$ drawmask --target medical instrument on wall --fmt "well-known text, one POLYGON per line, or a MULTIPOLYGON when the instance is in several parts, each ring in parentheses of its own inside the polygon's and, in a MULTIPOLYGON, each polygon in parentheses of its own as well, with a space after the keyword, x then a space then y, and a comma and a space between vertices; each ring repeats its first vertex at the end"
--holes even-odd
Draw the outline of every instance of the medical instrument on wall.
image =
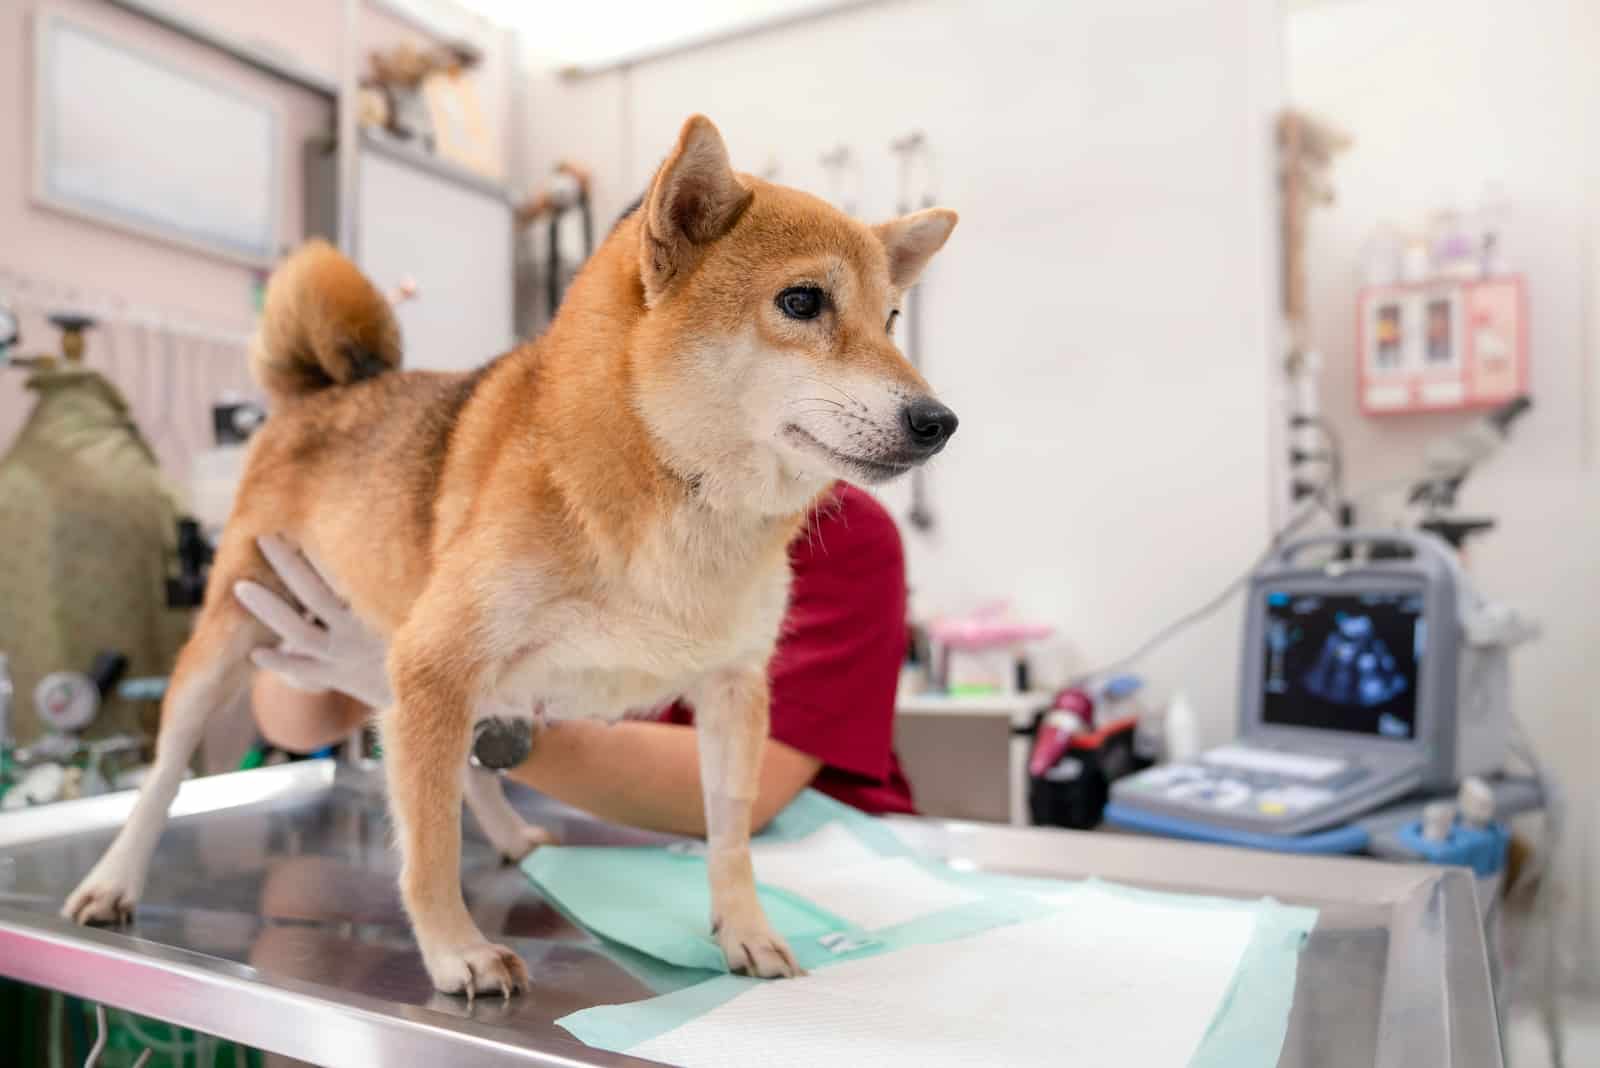
MULTIPOLYGON (((59 352, 28 355, 14 354, 0 358, 0 366, 10 365, 22 368, 50 368, 62 365, 81 365, 85 349, 85 333, 97 325, 96 318, 74 311, 59 311, 48 314, 48 321, 60 331, 59 352)), ((14 313, 0 304, 0 355, 20 344, 20 330, 14 313), (10 344, 5 340, 9 332, 10 344)))
POLYGON ((829 200, 848 215, 855 216, 859 209, 864 180, 860 161, 849 145, 841 143, 819 155, 819 162, 825 173, 829 200))
MULTIPOLYGON (((889 147, 897 162, 897 212, 904 216, 919 208, 930 208, 936 204, 935 162, 923 131, 915 130, 891 141, 889 147), (920 197, 914 194, 913 189, 919 169, 922 176, 920 197)), ((904 325, 902 347, 913 367, 922 372, 920 303, 925 281, 901 295, 901 317, 904 325)), ((927 472, 919 466, 910 473, 911 502, 907 517, 913 528, 925 532, 933 530, 935 517, 928 499, 927 472)))
POLYGON ((563 161, 557 165, 547 186, 516 209, 515 220, 519 228, 527 228, 540 221, 545 221, 547 229, 546 257, 541 270, 545 292, 545 323, 554 318, 570 279, 594 251, 594 231, 590 195, 592 176, 587 168, 572 161, 563 161), (582 255, 569 261, 562 256, 561 239, 563 223, 575 211, 581 223, 582 255))
POLYGON ((1467 776, 1494 774, 1503 770, 1511 736, 1510 650, 1537 635, 1537 627, 1505 606, 1486 600, 1469 585, 1450 546, 1428 533, 1357 531, 1307 537, 1286 546, 1251 577, 1247 602, 1236 740, 1189 763, 1165 765, 1117 785, 1117 802, 1145 813, 1263 834, 1295 835, 1339 824, 1416 790, 1451 790, 1467 776), (1352 547, 1351 559, 1311 559, 1315 551, 1352 547))
POLYGON ((1328 451, 1337 465, 1338 444, 1325 442, 1318 432, 1327 428, 1321 417, 1319 387, 1323 360, 1311 342, 1307 294, 1306 244, 1313 207, 1333 203, 1334 193, 1329 174, 1335 156, 1350 147, 1351 138, 1328 123, 1300 112, 1285 111, 1278 117, 1277 128, 1282 293, 1280 309, 1289 342, 1283 363, 1286 382, 1286 408, 1291 414, 1289 442, 1291 500, 1299 501, 1311 484, 1304 473, 1306 465, 1326 464, 1328 451))

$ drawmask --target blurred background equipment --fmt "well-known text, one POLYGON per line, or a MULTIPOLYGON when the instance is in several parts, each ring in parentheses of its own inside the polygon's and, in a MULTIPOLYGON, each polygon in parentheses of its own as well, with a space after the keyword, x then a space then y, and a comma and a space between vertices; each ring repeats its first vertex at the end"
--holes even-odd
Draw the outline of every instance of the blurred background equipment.
POLYGON ((0 300, 0 366, 4 366, 9 360, 12 349, 20 343, 21 338, 20 325, 15 314, 4 302, 0 300))
MULTIPOLYGON (((889 147, 896 160, 897 174, 897 214, 904 215, 916 210, 936 206, 938 199, 934 161, 925 133, 919 129, 891 140, 889 147)), ((920 307, 930 281, 926 274, 918 284, 900 297, 899 319, 902 324, 900 344, 913 366, 923 372, 920 307)), ((913 529, 926 533, 934 528, 935 516, 929 499, 928 471, 920 465, 909 474, 911 502, 907 517, 913 529)))
POLYGON ((518 334, 522 337, 536 337, 553 318, 569 283, 594 250, 595 233, 590 194, 592 175, 587 168, 570 160, 558 163, 545 188, 525 198, 515 211, 515 219, 521 234, 517 264, 518 334), (573 218, 578 223, 577 251, 569 254, 565 249, 573 218), (545 232, 543 256, 534 247, 536 230, 541 225, 545 232))
MULTIPOLYGON (((18 744, 32 743, 48 725, 32 701, 41 680, 53 672, 89 662, 101 649, 121 649, 137 674, 166 674, 186 633, 187 617, 167 607, 166 570, 176 548, 178 500, 116 386, 83 363, 85 336, 95 322, 83 314, 59 314, 52 319, 61 330, 60 356, 40 359, 25 381, 37 401, 0 465, 0 628, 17 699, 11 729, 18 744)), ((150 731, 139 708, 108 693, 89 735, 150 731)))
POLYGON ((1252 577, 1247 592, 1238 728, 1235 740, 1192 761, 1166 764, 1116 785, 1117 818, 1122 824, 1188 836, 1233 840, 1230 834, 1294 836, 1344 824, 1415 792, 1454 791, 1468 776, 1502 774, 1508 756, 1512 719, 1509 653, 1538 630, 1505 607, 1487 602, 1468 585, 1450 546, 1430 534, 1354 532, 1313 536, 1285 546, 1252 577), (1332 546, 1355 548, 1355 555, 1314 552, 1332 546))
POLYGON ((1495 520, 1483 517, 1463 517, 1452 514, 1463 483, 1474 470, 1498 452, 1508 439, 1511 426, 1532 407, 1532 398, 1519 395, 1459 430, 1428 442, 1424 453, 1427 475, 1410 488, 1407 502, 1423 506, 1419 527, 1437 535, 1459 550, 1470 536, 1493 529, 1495 520))

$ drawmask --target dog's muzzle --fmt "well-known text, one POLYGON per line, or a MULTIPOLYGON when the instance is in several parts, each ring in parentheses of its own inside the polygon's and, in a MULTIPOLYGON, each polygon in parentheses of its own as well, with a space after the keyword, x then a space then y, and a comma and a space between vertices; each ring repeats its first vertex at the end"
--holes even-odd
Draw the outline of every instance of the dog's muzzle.
POLYGON ((530 719, 492 717, 481 720, 474 726, 471 762, 476 766, 494 771, 503 771, 516 766, 527 759, 532 750, 534 725, 530 719))

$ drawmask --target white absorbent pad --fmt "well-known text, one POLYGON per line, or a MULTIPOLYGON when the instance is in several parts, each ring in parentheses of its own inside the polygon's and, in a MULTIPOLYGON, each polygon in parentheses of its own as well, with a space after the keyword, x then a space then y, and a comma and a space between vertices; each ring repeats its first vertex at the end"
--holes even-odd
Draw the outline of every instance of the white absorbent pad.
MULTIPOLYGON (((798 980, 766 981, 724 975, 633 1004, 591 1008, 557 1022, 590 1045, 684 1066, 795 1066, 1090 1065, 1112 1063, 1130 1068, 1269 1068, 1276 1064, 1286 1030, 1300 949, 1317 913, 1268 901, 1242 901, 1150 892, 1093 881, 1063 882, 955 870, 910 851, 884 824, 813 798, 798 803, 751 850, 764 907, 811 975, 798 980)), ((708 931, 704 865, 695 844, 662 849, 560 849, 537 851, 524 867, 554 901, 589 929, 677 968, 726 969, 708 931)))

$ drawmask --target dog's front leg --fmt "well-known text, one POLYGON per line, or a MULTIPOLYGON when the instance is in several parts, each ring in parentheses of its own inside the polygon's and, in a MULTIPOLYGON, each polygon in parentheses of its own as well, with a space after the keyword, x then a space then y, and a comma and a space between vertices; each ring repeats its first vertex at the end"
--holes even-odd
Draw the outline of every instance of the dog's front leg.
POLYGON ((438 989, 447 993, 500 992, 507 995, 528 985, 527 968, 511 949, 488 942, 467 912, 460 885, 462 783, 471 741, 473 707, 489 666, 475 646, 476 620, 460 619, 459 598, 423 596, 414 615, 422 624, 406 626, 396 637, 389 664, 398 703, 383 718, 385 764, 390 800, 402 851, 401 894, 430 977, 438 989))
POLYGON ((771 927, 757 896, 750 850, 751 813, 758 786, 761 760, 768 731, 768 688, 763 665, 719 672, 688 694, 695 711, 708 842, 707 859, 714 933, 732 972, 770 978, 803 974, 786 943, 771 927))

